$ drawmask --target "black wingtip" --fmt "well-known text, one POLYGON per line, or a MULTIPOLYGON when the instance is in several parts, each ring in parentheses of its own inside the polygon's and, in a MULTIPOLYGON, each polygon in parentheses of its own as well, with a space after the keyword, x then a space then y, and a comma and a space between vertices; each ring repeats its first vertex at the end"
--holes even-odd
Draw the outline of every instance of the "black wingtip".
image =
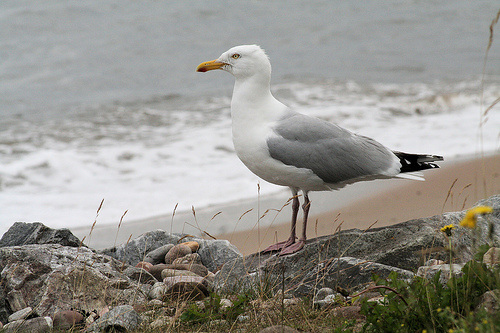
POLYGON ((429 169, 439 168, 438 164, 432 162, 440 161, 444 160, 443 156, 435 155, 415 154, 411 154, 400 152, 393 152, 400 160, 401 166, 401 173, 419 171, 429 169))

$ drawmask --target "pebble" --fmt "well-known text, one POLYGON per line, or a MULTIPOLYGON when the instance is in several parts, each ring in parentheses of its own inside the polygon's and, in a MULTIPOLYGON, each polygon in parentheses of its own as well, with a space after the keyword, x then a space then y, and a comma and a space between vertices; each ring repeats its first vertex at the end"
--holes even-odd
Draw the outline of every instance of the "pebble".
POLYGON ((325 287, 326 288, 321 288, 317 293, 315 299, 319 301, 320 300, 324 300, 326 296, 331 295, 335 294, 334 293, 333 289, 325 287))
POLYGON ((144 258, 144 262, 147 262, 152 264, 153 265, 164 263, 164 259, 166 254, 174 247, 174 244, 166 244, 147 253, 144 258))
POLYGON ((84 316, 78 312, 73 310, 68 310, 66 311, 60 311, 56 312, 53 316, 53 325, 54 329, 61 330, 67 330, 73 327, 77 324, 84 323, 84 316))
POLYGON ((170 324, 172 322, 172 318, 170 317, 160 317, 151 323, 150 326, 153 329, 158 329, 170 324))
POLYGON ((8 317, 8 322, 12 322, 25 319, 32 314, 33 311, 31 307, 27 307, 25 308, 15 312, 8 317))
POLYGON ((176 245, 169 250, 166 254, 164 258, 164 262, 167 264, 171 264, 175 259, 184 257, 184 256, 192 253, 191 247, 182 243, 184 244, 180 244, 176 245))
POLYGON ((486 264, 492 265, 495 264, 499 264, 500 262, 500 248, 495 247, 491 247, 483 256, 483 262, 486 264))
POLYGON ((172 263, 173 264, 197 264, 201 265, 202 263, 200 255, 197 253, 190 253, 192 254, 188 254, 183 257, 175 259, 172 263))
POLYGON ((226 309, 233 306, 233 302, 231 300, 223 298, 223 299, 220 300, 221 307, 222 309, 226 309))
POLYGON ((173 277, 166 277, 163 281, 167 289, 167 293, 170 297, 177 298, 184 298, 196 300, 200 300, 204 298, 209 295, 208 289, 203 283, 204 279, 199 276, 177 276, 173 277))
POLYGON ((142 261, 138 263, 137 263, 135 267, 144 269, 145 270, 149 272, 151 268, 152 266, 153 268, 153 264, 149 262, 142 261))
POLYGON ((208 269, 205 266, 196 264, 171 264, 173 265, 168 265, 164 268, 168 268, 182 270, 187 270, 197 274, 198 275, 202 277, 206 277, 209 273, 208 269))
POLYGON ((165 268, 167 269, 162 270, 161 275, 162 279, 167 278, 165 277, 184 276, 193 276, 200 277, 197 274, 187 270, 180 270, 165 268))
POLYGON ((189 246, 192 252, 193 253, 197 251, 198 251, 199 247, 199 243, 195 241, 190 241, 182 243, 179 245, 184 245, 189 246))

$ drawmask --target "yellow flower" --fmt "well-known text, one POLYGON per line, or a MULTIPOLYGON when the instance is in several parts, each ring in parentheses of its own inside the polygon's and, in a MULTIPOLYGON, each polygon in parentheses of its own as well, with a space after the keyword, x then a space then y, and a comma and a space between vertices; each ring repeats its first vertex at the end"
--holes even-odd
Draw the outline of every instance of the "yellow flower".
POLYGON ((460 226, 472 229, 476 227, 477 221, 477 215, 487 214, 493 212, 493 208, 488 206, 478 206, 468 210, 465 216, 460 223, 460 226))
POLYGON ((441 228, 440 231, 446 234, 447 236, 451 236, 452 230, 455 229, 455 226, 452 224, 448 225, 447 225, 441 228))

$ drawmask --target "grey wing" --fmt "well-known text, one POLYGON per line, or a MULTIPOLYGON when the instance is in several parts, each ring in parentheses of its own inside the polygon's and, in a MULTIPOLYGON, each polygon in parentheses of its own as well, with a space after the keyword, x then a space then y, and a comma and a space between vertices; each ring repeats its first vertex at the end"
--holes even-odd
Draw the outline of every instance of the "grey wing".
POLYGON ((306 168, 311 170, 325 182, 331 184, 348 181, 353 179, 378 175, 387 175, 390 169, 394 167, 395 155, 388 149, 374 140, 367 137, 357 135, 338 126, 319 119, 296 113, 291 113, 284 118, 280 120, 274 128, 275 135, 267 139, 267 144, 271 157, 288 165, 292 165, 299 168, 306 168))

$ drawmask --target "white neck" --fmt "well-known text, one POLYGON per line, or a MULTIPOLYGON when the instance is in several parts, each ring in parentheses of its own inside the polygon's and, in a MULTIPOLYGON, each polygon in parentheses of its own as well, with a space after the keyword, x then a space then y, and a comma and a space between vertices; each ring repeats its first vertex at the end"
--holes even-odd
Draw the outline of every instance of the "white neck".
POLYGON ((242 78, 237 78, 234 86, 233 95, 231 103, 231 111, 233 127, 239 124, 253 124, 274 121, 280 118, 287 107, 275 99, 270 90, 270 80, 269 76, 263 75, 253 75, 253 76, 242 78))

